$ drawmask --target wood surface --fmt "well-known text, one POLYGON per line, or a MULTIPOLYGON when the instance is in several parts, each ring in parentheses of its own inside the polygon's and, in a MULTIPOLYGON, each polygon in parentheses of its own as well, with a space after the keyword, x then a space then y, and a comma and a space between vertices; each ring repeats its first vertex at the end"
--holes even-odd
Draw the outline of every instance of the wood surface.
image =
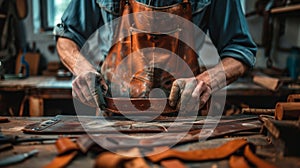
MULTIPOLYGON (((21 163, 13 165, 8 167, 16 168, 20 167, 22 168, 29 167, 31 168, 42 167, 49 163, 57 154, 54 142, 50 142, 46 143, 37 143, 39 142, 14 145, 13 149, 8 150, 0 152, 0 158, 2 158, 29 151, 34 149, 38 149, 39 151, 38 155, 31 158, 21 163)), ((274 149, 272 149, 269 143, 264 135, 258 135, 245 136, 241 136, 235 138, 244 138, 250 142, 258 146, 256 153, 261 156, 263 156, 268 160, 275 161, 278 167, 300 167, 300 158, 296 157, 289 157, 283 158, 279 160, 275 159, 271 159, 275 157, 274 149)), ((33 135, 24 134, 22 131, 25 125, 47 120, 51 117, 10 117, 7 119, 11 122, 0 124, 2 134, 7 135, 23 137, 33 137, 33 135)), ((218 146, 230 140, 235 139, 234 137, 220 137, 220 138, 198 142, 190 143, 174 147, 174 149, 181 150, 191 150, 213 148, 218 146)), ((97 154, 91 151, 86 154, 79 154, 72 162, 68 167, 83 167, 90 168, 94 167, 97 154)), ((205 168, 218 167, 228 167, 228 158, 223 160, 204 162, 196 162, 190 163, 182 162, 187 167, 201 167, 205 168)), ((34 135, 34 137, 55 137, 68 136, 70 137, 79 135, 34 135)), ((158 165, 152 165, 149 163, 152 167, 158 165)))

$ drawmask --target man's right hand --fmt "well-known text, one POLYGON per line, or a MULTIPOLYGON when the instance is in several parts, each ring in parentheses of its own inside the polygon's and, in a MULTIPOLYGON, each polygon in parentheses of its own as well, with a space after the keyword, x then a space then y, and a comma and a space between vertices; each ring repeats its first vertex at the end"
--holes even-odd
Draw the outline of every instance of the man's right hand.
POLYGON ((104 96, 107 93, 108 87, 104 79, 100 73, 96 72, 86 72, 80 74, 73 80, 72 85, 73 86, 72 93, 73 97, 79 100, 83 103, 90 106, 95 107, 99 107, 103 109, 105 105, 104 96))

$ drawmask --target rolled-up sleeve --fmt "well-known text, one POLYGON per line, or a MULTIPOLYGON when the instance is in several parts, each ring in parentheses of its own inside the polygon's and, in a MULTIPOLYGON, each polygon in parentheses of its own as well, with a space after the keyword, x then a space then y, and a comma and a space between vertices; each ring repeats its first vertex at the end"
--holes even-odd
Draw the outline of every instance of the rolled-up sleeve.
POLYGON ((101 13, 98 5, 95 0, 72 0, 65 11, 61 19, 61 23, 60 23, 54 27, 54 31, 53 32, 56 37, 63 37, 68 38, 72 40, 80 47, 82 47, 87 39, 97 30, 103 21, 101 19, 101 13))
POLYGON ((257 49, 256 45, 252 39, 248 29, 247 22, 241 8, 240 0, 213 0, 211 5, 211 9, 209 17, 209 31, 212 41, 216 47, 218 51, 221 58, 228 57, 232 57, 239 60, 251 68, 253 68, 256 59, 255 58, 257 49))

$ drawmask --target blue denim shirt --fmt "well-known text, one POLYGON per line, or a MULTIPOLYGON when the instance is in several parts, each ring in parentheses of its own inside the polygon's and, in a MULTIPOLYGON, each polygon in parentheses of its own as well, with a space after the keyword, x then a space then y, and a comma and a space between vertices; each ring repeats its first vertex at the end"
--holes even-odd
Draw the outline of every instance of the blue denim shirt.
MULTIPOLYGON (((254 43, 248 30, 248 26, 241 7, 240 0, 190 0, 192 7, 192 22, 205 32, 209 32, 210 37, 216 48, 221 58, 226 57, 232 57, 241 61, 252 68, 255 63, 255 57, 257 48, 255 43, 254 43)), ((119 17, 120 0, 72 0, 61 19, 61 23, 56 26, 54 30, 54 35, 69 38, 76 42, 80 48, 86 41, 98 28, 116 18, 119 17)), ((148 5, 157 7, 173 5, 182 2, 182 0, 135 0, 148 5)), ((112 36, 110 32, 101 32, 101 37, 109 39, 108 36, 112 36)), ((105 46, 101 46, 103 50, 109 51, 109 47, 105 46)))

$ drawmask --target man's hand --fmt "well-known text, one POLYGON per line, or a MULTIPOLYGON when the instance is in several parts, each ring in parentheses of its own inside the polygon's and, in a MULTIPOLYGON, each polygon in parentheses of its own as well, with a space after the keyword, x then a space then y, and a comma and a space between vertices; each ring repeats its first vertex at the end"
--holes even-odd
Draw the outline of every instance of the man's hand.
POLYGON ((177 105, 177 108, 187 111, 193 111, 198 110, 203 107, 210 97, 212 93, 222 88, 231 83, 244 74, 248 70, 248 66, 247 66, 238 60, 230 57, 226 57, 221 60, 221 62, 214 67, 205 71, 194 78, 190 78, 178 79, 174 81, 169 98, 170 100, 170 105, 173 106, 177 105))
POLYGON ((212 89, 203 81, 195 78, 184 78, 180 79, 174 80, 169 98, 171 107, 177 105, 177 109, 181 109, 188 112, 193 112, 197 111, 203 107, 210 97, 212 89))
POLYGON ((73 97, 79 100, 83 103, 93 107, 99 107, 103 109, 105 105, 104 96, 106 93, 108 89, 108 87, 106 83, 101 74, 100 74, 96 72, 86 72, 77 76, 72 83, 73 87, 72 92, 73 97))

